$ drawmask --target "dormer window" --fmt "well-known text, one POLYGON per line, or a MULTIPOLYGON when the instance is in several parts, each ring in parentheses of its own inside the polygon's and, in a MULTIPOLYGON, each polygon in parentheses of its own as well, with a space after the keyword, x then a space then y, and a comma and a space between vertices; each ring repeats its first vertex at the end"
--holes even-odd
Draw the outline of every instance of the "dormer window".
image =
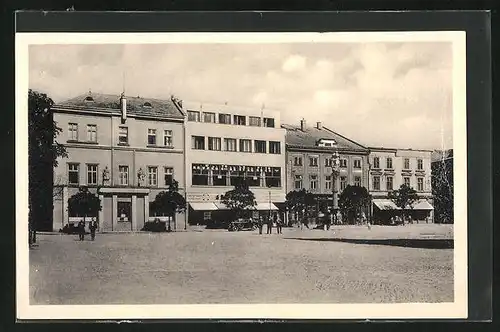
POLYGON ((149 102, 146 102, 142 105, 147 108, 151 108, 152 106, 153 105, 149 102))
POLYGON ((337 144, 335 140, 331 139, 320 139, 317 143, 318 146, 321 147, 333 147, 337 144))
POLYGON ((88 96, 83 100, 86 102, 93 102, 94 100, 92 96, 88 96))

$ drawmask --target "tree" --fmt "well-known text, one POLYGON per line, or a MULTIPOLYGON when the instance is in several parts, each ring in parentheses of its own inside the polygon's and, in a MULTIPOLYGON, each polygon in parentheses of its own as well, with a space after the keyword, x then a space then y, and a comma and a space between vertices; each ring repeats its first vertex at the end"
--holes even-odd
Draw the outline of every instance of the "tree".
POLYGON ((242 183, 235 185, 234 189, 227 192, 222 196, 221 202, 225 205, 238 217, 242 217, 244 212, 245 211, 250 209, 256 205, 255 197, 254 193, 250 190, 248 185, 244 181, 242 183))
POLYGON ((286 204, 289 210, 296 213, 301 216, 302 220, 305 217, 310 207, 316 205, 315 199, 313 194, 303 189, 299 190, 293 190, 286 194, 286 204))
MULTIPOLYGON (((151 204, 151 208, 154 213, 167 216, 170 216, 174 218, 176 213, 183 213, 186 208, 186 202, 184 197, 178 192, 179 188, 178 183, 174 178, 169 186, 168 190, 158 193, 154 200, 151 204)), ((168 231, 171 231, 170 219, 168 225, 168 231)))
POLYGON ((432 163, 432 189, 434 201, 434 205, 435 221, 447 223, 453 223, 454 219, 454 211, 453 207, 454 201, 454 192, 453 169, 453 150, 448 150, 446 155, 442 156, 441 160, 432 163))
POLYGON ((365 187, 357 186, 347 185, 345 189, 340 193, 338 204, 342 214, 346 219, 352 223, 362 210, 362 209, 367 207, 370 203, 370 196, 368 191, 365 187))
POLYGON ((98 212, 102 210, 99 197, 97 195, 93 194, 85 187, 80 187, 79 192, 72 196, 68 200, 68 211, 71 216, 84 217, 84 223, 86 218, 87 217, 97 217, 98 212))
POLYGON ((404 218, 406 218, 408 209, 413 209, 413 204, 418 200, 418 196, 416 190, 406 184, 402 184, 399 189, 392 191, 388 193, 388 197, 394 202, 397 207, 401 208, 404 218))
POLYGON ((62 131, 53 120, 51 108, 54 103, 47 95, 34 91, 30 89, 28 93, 28 153, 29 175, 29 241, 30 245, 36 242, 36 230, 48 229, 52 227, 53 195, 53 168, 58 165, 57 158, 62 157, 67 157, 67 153, 65 147, 56 141, 58 134, 62 131))

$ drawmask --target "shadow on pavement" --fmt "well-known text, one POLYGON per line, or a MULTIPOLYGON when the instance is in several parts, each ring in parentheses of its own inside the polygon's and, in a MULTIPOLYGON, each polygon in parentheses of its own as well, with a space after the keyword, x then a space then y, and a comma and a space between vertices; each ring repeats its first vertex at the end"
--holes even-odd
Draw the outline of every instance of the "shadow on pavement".
POLYGON ((316 241, 340 242, 356 244, 375 245, 382 245, 404 247, 411 248, 434 249, 454 249, 454 239, 356 239, 334 238, 286 238, 293 240, 316 241))

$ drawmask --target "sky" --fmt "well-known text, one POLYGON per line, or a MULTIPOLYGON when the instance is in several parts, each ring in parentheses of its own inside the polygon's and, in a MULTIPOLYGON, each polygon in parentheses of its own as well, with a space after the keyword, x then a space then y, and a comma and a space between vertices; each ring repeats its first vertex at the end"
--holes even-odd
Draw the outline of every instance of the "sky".
POLYGON ((325 43, 255 44, 183 44, 31 45, 29 52, 29 85, 31 89, 46 93, 57 103, 88 92, 119 94, 125 88, 126 95, 156 98, 169 98, 172 94, 184 100, 252 107, 263 107, 281 111, 281 123, 298 124, 303 117, 310 126, 320 121, 325 126, 365 146, 423 149, 452 149, 452 45, 448 42, 417 42, 339 43, 325 43))

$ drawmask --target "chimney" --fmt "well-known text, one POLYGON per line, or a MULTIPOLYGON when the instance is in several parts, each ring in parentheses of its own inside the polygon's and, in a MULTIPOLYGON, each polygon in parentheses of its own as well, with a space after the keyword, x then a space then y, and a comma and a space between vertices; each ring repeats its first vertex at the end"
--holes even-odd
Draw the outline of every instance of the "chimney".
POLYGON ((321 130, 322 128, 322 123, 321 122, 317 122, 317 129, 321 130))
POLYGON ((306 125, 306 120, 304 119, 302 119, 300 123, 301 130, 304 131, 305 131, 306 125))
POLYGON ((127 106, 126 102, 126 98, 123 92, 120 97, 120 103, 122 119, 122 122, 125 122, 126 120, 127 115, 126 110, 127 106))

